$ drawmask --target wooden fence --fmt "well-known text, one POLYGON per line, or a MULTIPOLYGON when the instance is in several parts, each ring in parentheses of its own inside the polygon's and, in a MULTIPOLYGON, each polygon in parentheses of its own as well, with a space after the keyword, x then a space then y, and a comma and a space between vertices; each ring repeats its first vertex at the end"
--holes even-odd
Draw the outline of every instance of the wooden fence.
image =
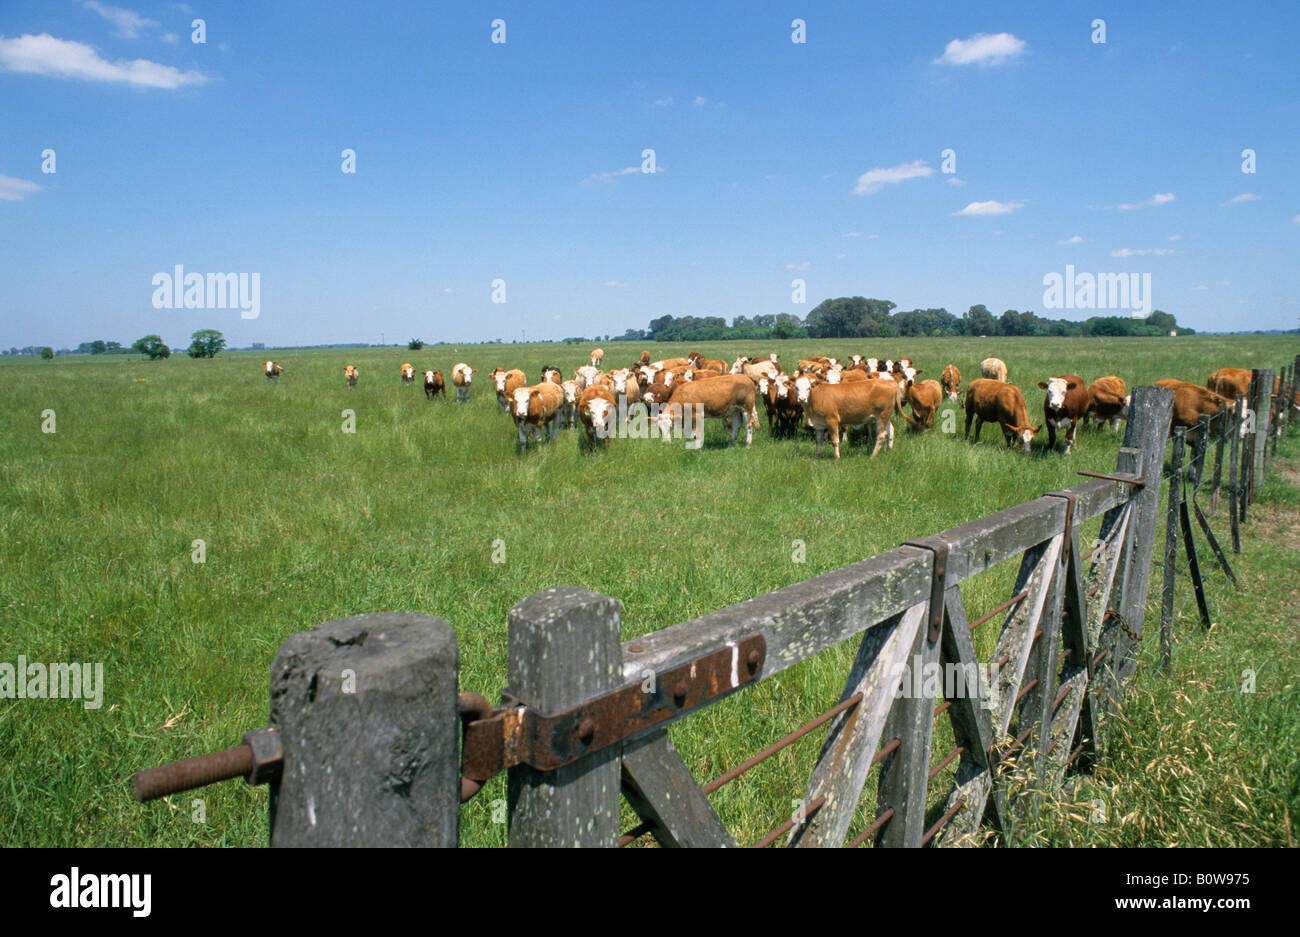
MULTIPOLYGON (((1108 722, 1136 665, 1159 520, 1183 504, 1180 481, 1164 516, 1159 498, 1173 394, 1162 387, 1136 387, 1115 471, 814 578, 623 643, 619 600, 568 586, 546 590, 520 601, 509 614, 508 687, 499 706, 458 690, 456 638, 442 619, 410 614, 361 615, 294 634, 282 645, 272 668, 270 729, 248 734, 245 746, 138 774, 135 793, 142 800, 231 776, 270 782, 271 846, 456 846, 461 803, 498 772, 506 770, 508 839, 510 846, 613 846, 649 834, 663 846, 736 846, 707 796, 797 737, 823 729, 823 747, 793 815, 756 846, 781 839, 794 846, 973 844, 987 825, 1008 835, 1074 772, 1105 754, 1108 722), (838 704, 759 755, 702 787, 669 741, 666 726, 854 637, 859 643, 838 704), (970 578, 1020 556, 1011 597, 988 615, 969 622, 960 587, 970 578), (916 664, 989 676, 946 698, 896 692, 916 664), (868 775, 878 767, 874 822, 848 841, 868 775), (977 661, 972 633, 1001 615, 1001 628, 989 666, 977 661), (946 716, 956 745, 932 767, 934 725, 946 716), (619 829, 621 796, 643 821, 630 832, 619 829), (1084 550, 1079 527, 1100 516, 1100 532, 1084 550), (929 796, 941 782, 945 802, 926 811, 929 796)), ((1269 428, 1289 419, 1290 406, 1271 407, 1272 372, 1260 372, 1252 389, 1254 432, 1241 436, 1242 415, 1219 423, 1214 488, 1217 494, 1224 445, 1231 447, 1228 486, 1233 539, 1265 464, 1269 428)), ((1293 400, 1300 357, 1283 375, 1282 402, 1293 400)))

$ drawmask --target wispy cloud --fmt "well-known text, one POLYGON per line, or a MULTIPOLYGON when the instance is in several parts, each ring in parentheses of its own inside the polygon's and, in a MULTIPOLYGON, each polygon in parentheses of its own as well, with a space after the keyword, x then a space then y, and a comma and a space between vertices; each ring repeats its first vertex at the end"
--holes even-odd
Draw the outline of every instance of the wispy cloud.
POLYGON ((626 285, 621 282, 614 280, 604 281, 603 285, 606 287, 618 287, 626 285))
POLYGON ((110 83, 118 83, 141 87, 170 89, 203 84, 211 79, 197 71, 182 72, 176 68, 144 59, 109 61, 102 58, 93 47, 84 43, 59 39, 44 33, 39 35, 26 35, 11 39, 0 37, 0 70, 18 73, 110 83))
POLYGON ((1256 193, 1247 192, 1236 195, 1222 205, 1228 205, 1259 201, 1262 197, 1256 193))
POLYGON ((810 261, 806 260, 798 264, 787 264, 785 268, 789 270, 808 271, 812 265, 810 261))
POLYGON ((965 185, 965 181, 955 176, 950 176, 945 180, 946 184, 952 187, 961 187, 965 185))
POLYGON ((928 177, 936 171, 923 159, 887 168, 876 168, 859 175, 853 193, 860 196, 876 193, 885 185, 896 184, 912 179, 928 177))
POLYGON ((847 238, 858 238, 862 236, 861 232, 854 231, 845 233, 842 237, 847 238))
POLYGON ((43 187, 31 181, 0 174, 0 200, 11 201, 19 201, 36 192, 41 191, 43 187))
POLYGON ((1067 239, 1057 242, 1058 245, 1066 245, 1079 244, 1084 242, 1084 239, 1080 235, 1075 235, 1067 239))
POLYGON ((1300 214, 1298 214, 1292 218, 1292 223, 1295 224, 1300 225, 1300 214))
POLYGON ((1180 234, 1176 234, 1168 237, 1167 240, 1174 242, 1183 240, 1183 236, 1180 234))
POLYGON ((142 16, 128 9, 102 4, 94 0, 85 0, 83 7, 96 13, 115 27, 114 35, 119 38, 137 39, 146 31, 160 26, 159 22, 142 16))
MULTIPOLYGON (((596 173, 587 177, 582 180, 582 184, 590 184, 595 183, 610 182, 622 176, 633 174, 642 174, 640 165, 633 165, 617 171, 596 173)), ((662 171, 662 167, 657 167, 657 171, 662 171)))
POLYGON ((702 107, 708 103, 708 99, 703 96, 698 95, 694 98, 693 102, 695 106, 702 107))
POLYGON ((979 202, 973 202, 953 214, 972 216, 1009 214, 1024 206, 1025 202, 1019 201, 1002 202, 994 200, 979 202))
POLYGON ((1143 202, 1133 203, 1121 203, 1116 206, 1119 211, 1129 211, 1136 210, 1148 207, 1158 207, 1169 203, 1175 200, 1174 193, 1160 193, 1155 195, 1143 202))
POLYGON ((947 44, 942 56, 934 60, 934 64, 953 65, 966 65, 973 64, 989 66, 1002 64, 1023 53, 1027 47, 1027 43, 1012 34, 1006 32, 995 34, 978 33, 965 39, 954 39, 947 44))
POLYGON ((670 96, 668 97, 656 99, 653 103, 657 107, 665 107, 671 105, 674 99, 670 96))
POLYGON ((1166 248, 1152 248, 1142 249, 1124 248, 1110 251, 1110 256, 1114 258, 1121 258, 1137 256, 1167 256, 1187 253, 1185 251, 1166 248))

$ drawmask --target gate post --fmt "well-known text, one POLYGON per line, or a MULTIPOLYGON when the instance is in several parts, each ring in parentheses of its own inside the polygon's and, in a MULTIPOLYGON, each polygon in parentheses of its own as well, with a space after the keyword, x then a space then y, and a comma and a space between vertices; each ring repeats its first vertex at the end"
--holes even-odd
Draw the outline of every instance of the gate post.
POLYGON ((324 623, 309 631, 291 634, 282 645, 272 667, 270 720, 282 739, 284 770, 270 791, 270 844, 274 847, 456 847, 458 834, 460 724, 457 709, 458 651, 454 629, 444 620, 417 614, 377 613, 324 623))
MULTIPOLYGON (((520 601, 509 612, 508 693, 516 701, 544 713, 561 712, 599 694, 617 689, 623 684, 620 636, 622 602, 582 588, 560 587, 541 591, 520 601)), ((620 832, 621 746, 614 745, 553 771, 540 771, 523 764, 508 769, 509 841, 510 847, 616 847, 620 832)))

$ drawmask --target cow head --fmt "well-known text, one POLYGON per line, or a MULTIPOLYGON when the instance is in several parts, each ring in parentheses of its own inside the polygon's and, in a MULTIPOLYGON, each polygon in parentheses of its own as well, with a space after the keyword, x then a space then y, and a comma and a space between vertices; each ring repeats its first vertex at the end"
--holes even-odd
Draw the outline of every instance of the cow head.
POLYGON ((514 415, 519 419, 523 419, 528 416, 529 406, 532 396, 538 395, 538 392, 527 387, 521 387, 514 390, 513 398, 514 404, 513 409, 514 415))
POLYGON ((495 368, 490 375, 491 379, 494 381, 497 392, 505 394, 506 389, 506 384, 508 372, 500 368, 495 368))
POLYGON ((806 374, 802 374, 795 379, 794 383, 796 399, 800 404, 805 404, 808 402, 810 393, 812 388, 817 382, 815 378, 806 374))
POLYGON ((1046 399, 1047 405, 1052 409, 1060 409, 1064 406, 1066 393, 1073 382, 1068 382, 1063 378, 1050 378, 1047 382, 1038 382, 1039 388, 1047 392, 1046 399))
POLYGON ((598 438, 605 438, 611 435, 611 423, 615 413, 613 405, 607 400, 598 397, 590 400, 587 406, 587 416, 598 438))
POLYGON ((572 404, 576 403, 578 393, 578 389, 575 381, 566 381, 561 384, 564 396, 564 400, 566 404, 572 404))
POLYGON ((924 372, 913 368, 909 365, 902 367, 901 373, 903 379, 904 386, 911 387, 915 382, 917 376, 924 372))
POLYGON ((424 378, 426 384, 433 384, 434 372, 431 370, 427 370, 423 372, 424 378))

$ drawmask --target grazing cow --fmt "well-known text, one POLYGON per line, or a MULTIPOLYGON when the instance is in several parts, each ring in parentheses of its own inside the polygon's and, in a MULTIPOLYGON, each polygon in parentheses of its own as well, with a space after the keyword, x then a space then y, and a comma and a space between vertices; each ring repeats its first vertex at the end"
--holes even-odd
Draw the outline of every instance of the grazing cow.
POLYGON ((527 385, 526 375, 522 370, 516 369, 506 370, 496 366, 488 377, 493 382, 500 409, 504 411, 508 410, 515 390, 527 385))
POLYGON ((401 379, 404 385, 413 384, 415 372, 413 366, 409 363, 403 363, 400 368, 401 379))
POLYGON ((959 398, 961 383, 961 375, 959 370, 952 364, 948 364, 944 369, 941 375, 941 381, 943 389, 949 400, 956 402, 959 398))
MULTIPOLYGON (((641 402, 648 404, 657 404, 661 405, 666 404, 673 390, 660 380, 646 385, 641 389, 641 402)), ((612 391, 612 384, 607 384, 606 388, 612 391)))
POLYGON ((1220 368, 1210 375, 1205 386, 1211 391, 1234 401, 1237 396, 1247 396, 1253 375, 1251 370, 1236 368, 1220 368))
POLYGON ((912 407, 913 417, 909 422, 915 430, 932 428, 934 416, 943 400, 943 391, 939 382, 932 379, 928 379, 919 383, 912 380, 905 385, 905 400, 912 407))
POLYGON ((590 353, 590 366, 599 369, 602 365, 604 354, 603 349, 597 348, 590 353))
POLYGON ((440 370, 426 370, 423 372, 424 380, 424 388, 427 399, 432 400, 440 393, 445 400, 445 382, 443 374, 440 370))
POLYGON ((578 416, 585 430, 588 447, 593 449, 608 444, 608 439, 613 436, 617 407, 613 394, 604 386, 593 384, 583 391, 578 401, 578 416))
POLYGON ((875 458, 887 436, 889 449, 893 448, 894 430, 891 418, 896 411, 905 417, 901 409, 902 387, 896 383, 876 380, 845 385, 819 384, 810 388, 805 409, 808 421, 816 433, 816 456, 820 456, 822 444, 827 434, 831 436, 835 459, 840 459, 840 442, 847 439, 849 429, 874 423, 876 427, 875 443, 870 457, 875 458))
POLYGON ((356 367, 351 365, 345 365, 344 374, 348 388, 355 388, 358 380, 358 372, 356 367))
POLYGON ((541 440, 554 440, 558 435, 558 414, 564 400, 564 392, 560 386, 550 381, 543 381, 536 385, 518 388, 514 391, 512 413, 517 432, 520 451, 526 449, 529 437, 540 435, 541 440))
POLYGON ((1089 405, 1083 420, 1086 426, 1089 417, 1095 418, 1101 423, 1109 423, 1112 430, 1117 429, 1120 418, 1127 420, 1131 396, 1127 394, 1125 382, 1117 376, 1111 375, 1097 379, 1088 388, 1089 405))
POLYGON ((735 443, 742 424, 746 427, 746 449, 752 444, 753 430, 758 421, 755 403, 756 387, 753 381, 742 375, 728 375, 713 380, 676 382, 666 403, 660 405, 656 420, 666 442, 670 441, 674 418, 684 423, 687 412, 693 422, 694 448, 702 447, 704 430, 703 419, 699 419, 699 408, 705 418, 726 418, 731 428, 730 445, 735 443))
POLYGON ((839 382, 844 383, 861 382, 875 379, 875 375, 856 367, 844 369, 839 372, 839 382))
POLYGON ((264 372, 267 379, 274 382, 278 382, 278 378, 282 371, 281 365, 273 361, 266 361, 264 365, 264 372))
POLYGON ((1235 402, 1204 387, 1176 379, 1163 379, 1155 382, 1156 386, 1168 388, 1174 392, 1174 400, 1170 430, 1170 434, 1179 427, 1187 429, 1184 439, 1188 446, 1195 445, 1199 440, 1199 418, 1204 415, 1212 418, 1222 409, 1231 410, 1235 402))
POLYGON ((981 373, 983 378, 1007 382, 1007 367, 1004 361, 998 358, 989 357, 985 359, 980 363, 981 373))
POLYGON ((574 374, 574 380, 580 392, 598 381, 601 375, 601 371, 598 367, 591 365, 576 367, 574 374))
POLYGON ((559 411, 558 422, 559 428, 570 428, 577 425, 577 403, 580 392, 575 381, 570 380, 562 383, 563 399, 559 411))
POLYGON ((735 374, 741 374, 747 377, 756 384, 765 376, 773 377, 781 372, 771 361, 765 360, 754 364, 746 363, 741 365, 741 370, 731 372, 735 374))
POLYGON ((995 422, 1000 425, 1008 446, 1014 446, 1017 436, 1022 441, 1025 453, 1029 453, 1031 440, 1042 427, 1030 425, 1023 395, 1018 387, 994 379, 982 378, 971 381, 968 387, 964 405, 966 413, 964 438, 969 438, 972 419, 976 419, 976 430, 973 442, 977 442, 984 422, 995 422))
POLYGON ((699 352, 695 352, 688 356, 688 360, 692 368, 696 370, 711 370, 720 373, 725 373, 728 369, 725 361, 717 359, 706 359, 699 352))
POLYGON ((1067 374, 1038 382, 1038 387, 1047 392, 1044 401, 1044 416, 1049 436, 1049 449, 1054 451, 1057 429, 1063 430, 1066 440, 1065 454, 1069 456, 1075 443, 1078 422, 1084 417, 1089 408, 1089 395, 1084 380, 1077 375, 1067 374))
POLYGON ((477 371, 461 361, 453 366, 452 377, 456 392, 457 402, 464 403, 469 401, 472 381, 472 375, 477 371))

